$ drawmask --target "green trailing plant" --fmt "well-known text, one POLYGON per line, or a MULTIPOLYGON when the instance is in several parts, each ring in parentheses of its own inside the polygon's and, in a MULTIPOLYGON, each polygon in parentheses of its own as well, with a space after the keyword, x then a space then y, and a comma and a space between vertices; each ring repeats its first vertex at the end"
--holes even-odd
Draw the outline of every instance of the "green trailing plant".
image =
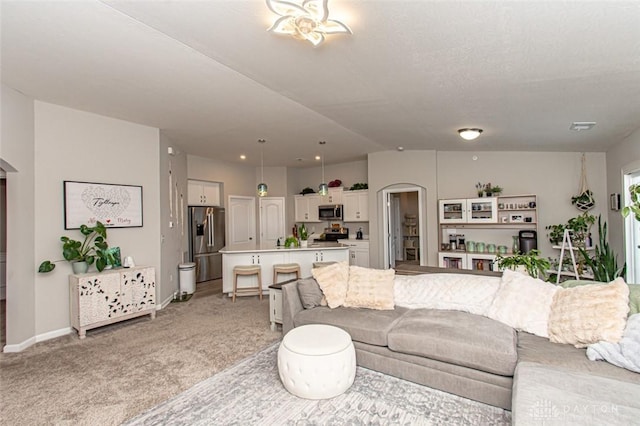
POLYGON ((368 184, 366 183, 354 183, 350 188, 350 190, 361 190, 368 189, 368 184))
POLYGON ((541 277, 545 277, 548 269, 550 268, 550 263, 548 259, 540 258, 538 250, 531 250, 529 253, 525 254, 520 253, 508 256, 499 254, 497 255, 496 260, 499 269, 509 269, 516 270, 520 266, 524 267, 524 268, 529 275, 536 278, 541 277))
POLYGON ((298 239, 292 236, 288 236, 290 237, 287 237, 284 244, 285 248, 296 247, 298 247, 298 239))
POLYGON ((618 267, 617 261, 617 257, 613 252, 607 241, 607 226, 606 222, 602 225, 601 216, 598 216, 599 242, 595 247, 595 253, 593 257, 590 257, 586 250, 580 246, 580 252, 586 263, 591 269, 593 273, 595 281, 605 282, 609 282, 618 277, 624 277, 626 270, 626 262, 622 267, 618 267))
POLYGON ((315 193, 314 189, 310 187, 306 187, 299 193, 302 195, 310 194, 315 193))
MULTIPOLYGON (((91 227, 82 224, 80 228, 80 233, 84 236, 84 240, 75 240, 63 235, 60 239, 62 243, 62 253, 64 260, 69 262, 84 261, 90 266, 95 262, 98 271, 104 270, 108 263, 108 259, 106 251, 108 247, 106 226, 98 221, 95 226, 91 227)), ((55 269, 55 263, 63 260, 54 261, 46 260, 39 265, 38 273, 46 273, 55 269)))
POLYGON ((497 194, 498 195, 502 193, 503 192, 503 188, 499 186, 496 185, 491 188, 493 194, 497 194))
POLYGON ((571 197, 571 201, 573 205, 586 205, 593 202, 593 194, 591 190, 587 189, 579 195, 571 197))
POLYGON ((640 221, 640 184, 634 184, 629 187, 630 203, 629 205, 624 207, 621 212, 625 219, 629 214, 633 213, 637 221, 640 221))
POLYGON ((548 234, 549 241, 556 246, 562 242, 564 234, 565 226, 564 224, 558 224, 556 225, 549 225, 544 228, 551 231, 548 234))

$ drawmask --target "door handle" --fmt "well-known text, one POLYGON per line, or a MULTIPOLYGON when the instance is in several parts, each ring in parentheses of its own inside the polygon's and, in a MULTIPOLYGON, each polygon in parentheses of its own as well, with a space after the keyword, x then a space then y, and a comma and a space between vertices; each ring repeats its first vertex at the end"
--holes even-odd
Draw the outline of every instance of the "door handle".
POLYGON ((210 213, 206 216, 208 216, 208 227, 209 231, 208 236, 208 245, 212 247, 215 243, 214 219, 214 217, 213 213, 210 213))

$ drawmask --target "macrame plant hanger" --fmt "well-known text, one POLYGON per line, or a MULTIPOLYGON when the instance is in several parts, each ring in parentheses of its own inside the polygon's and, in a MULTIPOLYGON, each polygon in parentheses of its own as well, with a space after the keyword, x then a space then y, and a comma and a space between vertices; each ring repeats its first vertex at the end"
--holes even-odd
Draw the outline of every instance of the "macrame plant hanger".
POLYGON ((591 209, 595 206, 595 202, 592 191, 588 187, 586 169, 586 158, 584 152, 582 155, 582 166, 581 175, 580 190, 578 196, 572 197, 572 201, 576 208, 584 212, 585 212, 591 209))

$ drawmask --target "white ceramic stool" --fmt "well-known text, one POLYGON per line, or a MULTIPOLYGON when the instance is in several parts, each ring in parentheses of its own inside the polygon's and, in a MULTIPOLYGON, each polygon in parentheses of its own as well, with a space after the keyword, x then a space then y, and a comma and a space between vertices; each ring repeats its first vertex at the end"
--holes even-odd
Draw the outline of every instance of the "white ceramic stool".
POLYGON ((280 378, 285 388, 295 396, 308 399, 325 399, 334 397, 343 393, 352 385, 355 378, 356 364, 355 350, 350 335, 342 329, 330 325, 313 324, 295 328, 288 332, 284 337, 278 351, 278 367, 280 378))

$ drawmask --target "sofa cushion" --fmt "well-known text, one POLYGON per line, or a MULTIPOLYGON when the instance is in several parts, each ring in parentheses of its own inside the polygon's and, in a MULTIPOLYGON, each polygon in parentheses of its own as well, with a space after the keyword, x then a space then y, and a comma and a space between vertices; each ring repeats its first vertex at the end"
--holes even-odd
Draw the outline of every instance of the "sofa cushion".
POLYGON ((396 305, 414 309, 427 308, 468 312, 482 316, 490 306, 499 287, 501 279, 497 277, 481 276, 468 274, 448 273, 435 273, 410 276, 397 275, 395 279, 394 294, 396 305))
POLYGON ((624 426, 638 423, 640 416, 640 400, 636 397, 640 391, 640 385, 608 378, 594 376, 586 372, 569 371, 559 367, 527 362, 519 362, 515 374, 512 401, 513 425, 580 425, 591 424, 624 426))
POLYGON ((616 343, 621 339, 626 323, 627 314, 629 310, 628 302, 629 288, 621 277, 608 284, 596 284, 571 288, 562 288, 557 291, 554 297, 549 318, 549 337, 552 342, 572 344, 578 347, 585 347, 590 344, 602 341, 616 343))
POLYGON ((393 288, 395 271, 392 269, 381 270, 361 267, 357 266, 350 266, 349 273, 348 288, 344 303, 344 307, 350 307, 374 309, 379 310, 389 310, 394 309, 394 292, 393 288))
MULTIPOLYGON (((629 288, 629 311, 628 316, 640 313, 640 284, 636 284, 626 283, 629 288)), ((593 281, 579 280, 568 280, 560 283, 559 285, 564 288, 569 288, 586 285, 597 284, 605 284, 607 283, 593 281)))
POLYGON ((380 346, 387 346, 387 336, 389 331, 396 323, 408 310, 404 308, 397 308, 393 310, 386 310, 382 311, 363 308, 350 308, 340 307, 333 309, 326 307, 319 307, 302 311, 297 314, 294 319, 294 324, 296 327, 309 324, 322 324, 333 325, 343 329, 349 333, 354 341, 380 346))
MULTIPOLYGON (((304 308, 309 309, 319 306, 323 305, 324 296, 317 282, 314 278, 308 278, 304 279, 300 279, 297 283, 297 288, 300 299, 304 308)), ((324 301, 324 305, 326 306, 326 301, 324 301)))
POLYGON ((544 337, 548 337, 548 319, 553 297, 558 287, 552 284, 519 272, 504 270, 499 290, 486 314, 489 318, 499 321, 516 329, 526 331, 544 337))
POLYGON ((317 281, 325 297, 330 308, 335 308, 343 305, 346 295, 348 286, 349 268, 348 262, 344 261, 321 267, 312 269, 312 275, 317 281))
POLYGON ((485 317, 463 312, 425 309, 409 310, 388 333, 388 346, 393 351, 426 357, 504 376, 512 376, 514 371, 517 359, 517 335, 513 328, 485 317))

